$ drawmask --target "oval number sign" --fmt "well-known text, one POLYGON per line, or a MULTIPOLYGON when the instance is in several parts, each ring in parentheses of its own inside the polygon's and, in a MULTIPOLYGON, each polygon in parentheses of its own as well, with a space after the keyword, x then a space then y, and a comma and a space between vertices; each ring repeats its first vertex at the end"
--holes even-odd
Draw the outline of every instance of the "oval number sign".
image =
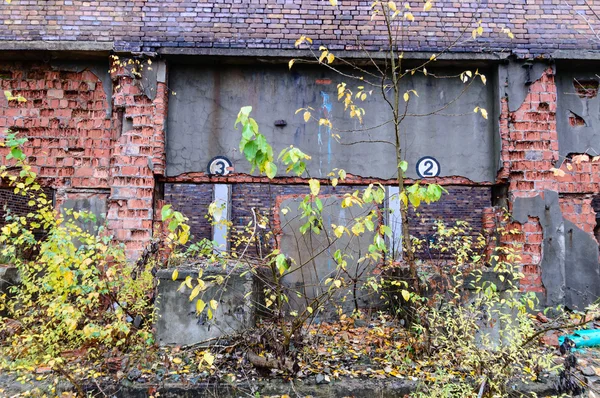
POLYGON ((227 158, 223 156, 217 156, 210 160, 207 169, 207 173, 211 175, 222 175, 224 176, 229 174, 233 169, 231 161, 227 158))
POLYGON ((420 158, 416 165, 416 169, 417 173, 420 178, 426 178, 437 177, 440 173, 441 170, 439 162, 435 158, 428 156, 420 158))

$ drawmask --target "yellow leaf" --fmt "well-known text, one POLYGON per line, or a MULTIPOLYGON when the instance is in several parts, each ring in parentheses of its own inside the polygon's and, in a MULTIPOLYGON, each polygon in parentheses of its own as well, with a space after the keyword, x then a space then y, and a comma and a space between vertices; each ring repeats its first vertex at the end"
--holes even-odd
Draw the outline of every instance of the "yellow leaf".
POLYGON ((289 68, 290 69, 291 69, 295 61, 295 59, 291 59, 288 64, 289 68))
POLYGON ((404 15, 405 19, 406 19, 412 22, 415 19, 412 13, 410 12, 406 12, 404 15))
POLYGON ((311 314, 313 313, 313 311, 312 307, 308 306, 310 307, 307 307, 307 311, 311 314))
POLYGON ((215 300, 210 300, 210 306, 213 310, 217 310, 218 304, 219 303, 215 300))
POLYGON ((319 58, 319 63, 320 63, 327 57, 328 53, 329 52, 325 50, 325 51, 322 52, 320 57, 319 58))
POLYGON ((196 303, 196 313, 198 314, 202 313, 202 312, 206 306, 206 304, 202 299, 198 299, 196 303))
POLYGON ((209 365, 207 366, 212 366, 214 362, 215 356, 213 355, 209 352, 205 352, 203 356, 203 361, 207 363, 209 365))
POLYGON ((483 75, 480 75, 481 80, 484 85, 485 85, 487 80, 485 76, 486 75, 481 74, 483 75))
POLYGON ((551 168, 550 171, 552 171, 555 176, 561 177, 565 176, 566 173, 562 170, 561 169, 551 168))
POLYGON ((484 119, 488 119, 488 114, 486 110, 482 108, 480 110, 481 114, 484 119))
POLYGON ((311 193, 313 196, 317 196, 319 194, 320 188, 320 183, 318 180, 314 179, 310 179, 309 181, 309 185, 311 193))
POLYGON ((587 154, 584 154, 580 155, 576 155, 572 157, 573 162, 577 164, 583 162, 587 162, 591 159, 590 158, 587 154))
POLYGON ((334 229, 334 233, 337 238, 340 238, 343 234, 345 229, 344 226, 340 225, 341 226, 336 226, 334 229))
POLYGON ((410 293, 406 290, 402 290, 401 292, 402 296, 403 297, 405 301, 409 301, 410 297, 410 293))
POLYGON ((432 7, 432 5, 431 1, 427 1, 424 6, 423 10, 425 11, 429 11, 432 7))
POLYGON ((334 282, 334 285, 338 288, 342 287, 341 286, 341 281, 338 279, 337 278, 334 282))
POLYGON ((191 281, 191 276, 187 276, 184 282, 187 287, 191 289, 193 288, 191 281))
POLYGON ((573 166, 569 163, 567 163, 566 166, 568 170, 572 170, 573 168, 573 166))
POLYGON ((282 214, 285 215, 287 214, 289 210, 286 208, 282 209, 281 210, 282 214))
POLYGON ((335 7, 336 5, 337 7, 337 2, 338 4, 337 0, 329 0, 330 4, 335 7))
POLYGON ((474 30, 472 30, 472 37, 474 40, 477 36, 477 32, 474 28, 474 30))
POLYGON ((392 11, 396 11, 397 9, 397 7, 394 1, 390 1, 388 2, 388 6, 392 11))
POLYGON ((203 286, 200 284, 198 284, 192 291, 189 297, 190 302, 191 301, 198 296, 201 291, 203 286))
POLYGON ((336 187, 338 183, 338 179, 337 178, 333 178, 331 181, 332 186, 335 187, 336 187))
POLYGON ((178 357, 174 357, 176 358, 173 358, 172 362, 176 364, 178 364, 182 363, 182 359, 178 357))
POLYGON ((172 274, 172 280, 175 281, 177 280, 178 276, 178 271, 179 270, 175 269, 172 274))
POLYGON ((309 111, 305 111, 303 115, 304 121, 307 122, 310 120, 311 114, 309 111))
POLYGON ((477 29, 477 34, 481 36, 483 33, 483 27, 481 26, 480 25, 477 29))
POLYGON ((207 311, 207 317, 210 321, 213 317, 213 314, 211 309, 209 308, 207 311))
POLYGON ((334 61, 335 57, 333 54, 329 53, 327 56, 327 60, 330 65, 333 61, 334 61))

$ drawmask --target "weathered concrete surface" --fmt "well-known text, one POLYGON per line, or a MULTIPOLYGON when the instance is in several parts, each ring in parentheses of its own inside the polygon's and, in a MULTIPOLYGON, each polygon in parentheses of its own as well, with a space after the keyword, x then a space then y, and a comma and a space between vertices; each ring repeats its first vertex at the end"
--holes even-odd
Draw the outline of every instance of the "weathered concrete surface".
MULTIPOLYGON (((193 384, 173 383, 152 384, 132 383, 126 380, 119 385, 99 381, 102 390, 97 389, 100 385, 93 383, 83 387, 87 392, 101 394, 108 394, 112 397, 119 398, 146 398, 151 395, 160 394, 160 397, 171 398, 215 397, 234 398, 253 396, 280 396, 286 394, 292 397, 336 398, 344 397, 367 398, 397 398, 419 391, 422 381, 417 380, 397 379, 380 380, 374 379, 358 379, 344 378, 323 384, 318 384, 313 376, 307 379, 289 382, 278 379, 257 380, 233 384, 223 383, 203 383, 193 384)), ((52 386, 46 381, 32 381, 23 385, 17 381, 15 375, 0 375, 0 387, 7 396, 15 396, 37 388, 39 392, 50 392, 52 386)), ((514 391, 516 396, 531 397, 546 397, 555 396, 557 392, 553 385, 553 380, 547 380, 543 382, 524 384, 520 382, 511 382, 508 387, 514 391)), ((74 391, 69 382, 62 381, 57 384, 55 393, 74 391)))
POLYGON ((182 291, 177 291, 187 276, 191 276, 194 280, 198 277, 198 271, 191 269, 180 269, 177 281, 172 280, 172 270, 162 270, 158 272, 159 286, 157 303, 158 313, 158 319, 156 323, 156 341, 161 345, 184 345, 191 344, 233 333, 253 326, 254 314, 252 303, 252 295, 247 293, 252 292, 253 284, 251 273, 241 276, 239 271, 230 274, 231 270, 223 270, 219 268, 204 269, 202 279, 210 286, 198 296, 207 303, 211 300, 216 300, 219 304, 212 320, 207 319, 206 310, 199 316, 195 313, 196 300, 190 301, 189 297, 191 290, 187 288, 182 291), (223 285, 217 285, 212 277, 229 275, 223 285))
MULTIPOLYGON (((362 288, 365 280, 376 265, 367 261, 358 263, 358 259, 368 252, 369 245, 373 243, 375 233, 367 230, 359 237, 346 234, 336 240, 331 224, 351 227, 355 218, 368 214, 374 207, 354 207, 341 208, 341 197, 330 196, 322 199, 323 205, 322 215, 326 231, 319 234, 308 232, 303 235, 298 230, 307 220, 300 218, 301 212, 298 208, 304 197, 291 198, 283 201, 279 209, 282 229, 280 248, 283 253, 295 260, 295 264, 290 267, 290 273, 284 277, 284 283, 302 294, 302 299, 293 294, 289 295, 291 308, 302 312, 309 304, 311 299, 317 297, 327 290, 330 285, 325 285, 325 280, 336 276, 338 267, 333 255, 339 248, 344 255, 348 264, 346 269, 347 274, 343 272, 339 274, 347 283, 353 278, 358 280, 356 299, 360 308, 369 308, 374 306, 376 299, 372 293, 362 288), (281 209, 288 209, 287 215, 282 213, 281 209)), ((354 307, 354 296, 350 289, 340 289, 332 300, 346 311, 351 312, 354 307)), ((336 308, 331 306, 320 313, 315 313, 317 320, 326 320, 336 314, 336 308)), ((373 221, 377 224, 376 217, 373 221)))
POLYGON ((529 217, 538 217, 544 235, 541 264, 543 285, 546 289, 546 306, 553 306, 564 304, 569 308, 582 310, 600 296, 600 265, 598 261, 598 245, 593 236, 585 232, 569 221, 564 219, 558 201, 558 192, 545 190, 543 195, 530 198, 517 198, 514 203, 513 210, 513 218, 520 223, 526 223, 529 217))
POLYGON ((91 234, 96 234, 99 227, 105 224, 107 209, 108 209, 107 200, 108 194, 90 195, 89 197, 77 198, 70 198, 65 200, 60 206, 60 210, 63 211, 69 209, 76 211, 87 211, 96 216, 96 222, 88 221, 82 221, 82 219, 73 220, 74 223, 79 226, 85 231, 91 234))
MULTIPOLYGON (((337 101, 337 84, 345 79, 322 68, 312 68, 300 65, 289 71, 287 66, 224 66, 172 64, 169 68, 169 87, 177 94, 170 97, 167 140, 167 175, 172 176, 187 172, 204 171, 210 159, 219 155, 227 156, 234 164, 235 172, 249 172, 250 168, 238 149, 241 132, 232 128, 240 107, 250 105, 262 132, 277 152, 292 143, 313 157, 307 166, 313 177, 324 177, 333 168, 343 168, 350 174, 366 177, 394 178, 396 173, 395 146, 385 142, 357 143, 376 140, 394 142, 391 124, 359 133, 358 130, 383 124, 391 119, 389 109, 376 88, 366 101, 357 103, 367 111, 362 126, 344 112, 342 103, 337 101), (314 120, 305 124, 301 113, 296 115, 295 110, 309 106, 314 108, 313 115, 317 119, 329 116, 336 130, 331 131, 314 120), (274 126, 275 120, 285 120, 288 124, 284 127, 274 126), (331 133, 340 133, 341 139, 338 143, 331 133)), ((402 144, 410 166, 408 176, 416 178, 415 167, 417 160, 426 155, 435 157, 440 163, 443 176, 463 176, 477 182, 494 181, 497 168, 494 119, 494 89, 491 84, 486 86, 477 81, 455 102, 442 110, 444 105, 458 97, 465 86, 458 78, 440 79, 416 75, 404 79, 402 90, 417 90, 419 97, 412 95, 407 113, 414 115, 440 110, 439 115, 424 117, 408 117, 401 125, 407 137, 402 144), (477 106, 488 109, 490 113, 489 121, 472 111, 477 106)), ((437 71, 443 74, 456 74, 457 70, 437 71)), ((359 84, 348 82, 355 93, 359 84)))
POLYGON ((600 80, 597 75, 597 68, 587 67, 575 67, 571 64, 570 66, 559 67, 556 79, 557 89, 557 126, 559 145, 559 152, 561 156, 566 156, 571 153, 587 153, 594 156, 600 154, 600 99, 598 95, 598 84, 600 80), (588 90, 586 95, 581 92, 588 82, 595 82, 596 90, 588 90))
MULTIPOLYGON (((276 379, 270 380, 258 380, 251 383, 240 383, 233 385, 223 383, 213 384, 201 384, 184 386, 180 384, 166 384, 159 386, 147 384, 124 384, 115 389, 114 396, 121 398, 144 398, 148 396, 148 391, 152 391, 154 386, 161 397, 170 398, 217 397, 237 398, 247 396, 280 396, 286 394, 292 397, 336 398, 344 397, 367 398, 394 398, 406 396, 421 389, 422 381, 418 380, 394 379, 383 380, 369 379, 356 379, 344 378, 323 384, 318 384, 314 377, 303 380, 296 380, 292 383, 276 379)), ((551 379, 542 383, 529 383, 513 382, 509 383, 509 387, 517 396, 530 397, 546 397, 555 396, 556 392, 551 379)))

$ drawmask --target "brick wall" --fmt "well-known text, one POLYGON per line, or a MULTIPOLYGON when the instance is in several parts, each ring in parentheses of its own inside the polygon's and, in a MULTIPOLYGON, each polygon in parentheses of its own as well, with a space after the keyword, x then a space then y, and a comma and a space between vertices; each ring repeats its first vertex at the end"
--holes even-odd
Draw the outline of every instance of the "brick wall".
MULTIPOLYGON (((162 47, 292 49, 295 41, 302 33, 312 37, 317 45, 324 44, 334 49, 358 50, 355 36, 357 31, 366 48, 377 49, 382 45, 384 25, 379 20, 371 21, 368 12, 372 1, 364 0, 340 0, 338 8, 331 7, 327 0, 260 0, 246 1, 216 0, 212 1, 184 0, 161 1, 155 0, 133 1, 115 0, 110 2, 73 0, 14 0, 0 8, 0 39, 16 41, 46 40, 113 42, 117 49, 151 51, 162 47)), ((591 20, 595 20, 591 11, 579 0, 566 3, 555 0, 503 0, 484 2, 458 2, 454 0, 434 1, 434 7, 428 14, 422 11, 423 1, 411 0, 415 22, 405 22, 406 36, 404 43, 407 50, 427 51, 441 48, 457 38, 466 27, 466 37, 456 49, 461 51, 508 50, 524 55, 547 53, 557 49, 581 48, 592 49, 596 46, 586 35, 577 32, 590 32, 583 18, 575 16, 576 12, 584 14, 591 20), (478 20, 482 21, 485 36, 469 41, 471 28, 478 20), (504 27, 510 28, 515 37, 512 41, 500 30, 504 27)), ((590 1, 594 10, 600 13, 600 4, 590 1)))
POLYGON ((122 116, 124 120, 116 120, 114 131, 115 137, 111 155, 109 184, 111 189, 107 219, 109 228, 115 232, 118 240, 125 243, 130 258, 141 251, 153 236, 155 180, 154 175, 163 173, 165 164, 164 135, 167 107, 168 90, 165 83, 158 82, 154 101, 145 95, 139 81, 133 78, 127 69, 113 64, 111 70, 111 76, 115 89, 113 95, 114 118, 122 116))
MULTIPOLYGON (((7 224, 6 217, 8 215, 15 216, 24 216, 31 212, 31 208, 28 204, 29 200, 27 196, 23 196, 19 194, 14 193, 13 189, 3 188, 0 191, 0 226, 3 226, 7 224)), ((47 187, 43 189, 48 199, 53 200, 53 190, 47 187)), ((44 230, 33 231, 37 238, 39 238, 44 234, 44 230)))
MULTIPOLYGON (((4 95, 0 95, 0 133, 9 128, 14 131, 18 131, 29 138, 26 153, 39 176, 48 179, 48 183, 56 187, 77 187, 108 188, 109 165, 111 146, 111 120, 107 113, 108 104, 102 81, 90 71, 74 72, 55 70, 43 64, 0 64, 0 88, 26 98, 27 102, 8 101, 4 95)), ((7 148, 0 148, 0 155, 5 156, 7 148)))
MULTIPOLYGON (((8 101, 4 95, 0 95, 0 131, 10 129, 28 137, 25 151, 44 185, 56 189, 59 202, 65 197, 65 190, 110 190, 107 219, 108 226, 118 240, 125 243, 129 256, 134 257, 152 237, 155 175, 164 173, 164 125, 166 114, 167 89, 164 83, 157 83, 155 99, 151 100, 144 94, 139 82, 126 69, 114 68, 111 77, 114 91, 107 99, 103 81, 92 72, 82 67, 82 72, 74 72, 45 64, 0 63, 0 88, 26 98, 28 102, 8 101)), ((6 156, 7 148, 0 148, 0 156, 6 156)), ((110 66, 106 63, 106 72, 110 66)))
POLYGON ((212 240, 212 226, 206 218, 208 214, 208 206, 213 200, 213 184, 171 184, 167 183, 164 187, 164 200, 165 204, 171 204, 175 210, 179 211, 189 218, 190 231, 193 236, 195 241, 205 238, 212 240))

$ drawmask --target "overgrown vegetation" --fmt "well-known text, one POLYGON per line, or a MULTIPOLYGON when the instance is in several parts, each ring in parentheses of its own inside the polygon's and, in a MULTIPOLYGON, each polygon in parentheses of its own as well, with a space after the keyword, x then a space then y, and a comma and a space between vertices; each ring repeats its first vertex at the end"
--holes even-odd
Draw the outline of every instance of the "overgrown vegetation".
POLYGON ((0 233, 2 256, 19 271, 19 284, 10 288, 10 294, 0 296, 0 308, 3 315, 0 319, 0 333, 2 340, 0 351, 0 365, 3 370, 16 370, 41 373, 51 369, 71 381, 84 396, 79 380, 99 374, 112 356, 141 353, 154 343, 152 331, 154 278, 150 270, 152 263, 136 267, 126 261, 123 249, 102 228, 96 232, 90 227, 95 221, 94 214, 69 210, 59 213, 41 188, 21 148, 27 139, 17 137, 16 133, 8 133, 4 143, 11 150, 0 167, 0 177, 8 182, 14 193, 27 198, 30 211, 27 215, 8 214, 0 233), (44 238, 39 241, 33 233, 44 230, 44 238), (82 362, 98 365, 84 369, 80 366, 82 362))

